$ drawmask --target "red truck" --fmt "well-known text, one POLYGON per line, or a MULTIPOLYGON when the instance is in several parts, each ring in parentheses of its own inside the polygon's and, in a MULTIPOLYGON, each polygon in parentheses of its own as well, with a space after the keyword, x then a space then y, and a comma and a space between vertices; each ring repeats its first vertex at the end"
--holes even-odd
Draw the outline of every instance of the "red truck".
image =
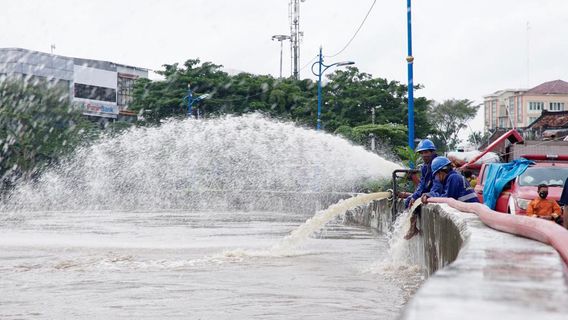
MULTIPOLYGON (((509 182, 506 186, 497 200, 495 210, 499 212, 515 214, 525 215, 527 207, 530 201, 538 197, 537 186, 542 183, 549 185, 549 193, 548 198, 558 201, 560 197, 564 183, 568 176, 568 155, 550 155, 523 155, 524 158, 534 161, 536 163, 528 167, 525 172, 509 182)), ((483 188, 486 182, 486 170, 491 164, 483 164, 481 170, 475 190, 479 198, 480 202, 483 202, 483 188)))
MULTIPOLYGON (((508 182, 497 200, 495 210, 499 212, 524 215, 530 201, 538 197, 537 186, 542 183, 547 184, 549 188, 548 198, 558 201, 560 197, 564 184, 568 176, 568 142, 554 141, 524 141, 518 132, 511 130, 500 139, 489 146, 486 151, 492 151, 500 143, 504 143, 509 139, 509 146, 504 148, 503 161, 508 162, 522 157, 535 162, 522 174, 508 182)), ((495 164, 481 164, 475 191, 483 204, 483 188, 486 183, 488 167, 495 164)), ((461 170, 467 170, 469 165, 471 169, 478 169, 473 165, 476 159, 463 166, 461 170)))

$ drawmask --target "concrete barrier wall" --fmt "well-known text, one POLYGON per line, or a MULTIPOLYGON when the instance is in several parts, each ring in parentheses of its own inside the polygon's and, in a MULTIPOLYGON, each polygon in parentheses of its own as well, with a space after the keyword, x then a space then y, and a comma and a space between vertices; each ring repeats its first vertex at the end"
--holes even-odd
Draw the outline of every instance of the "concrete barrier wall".
MULTIPOLYGON (((536 241, 515 236, 488 228, 475 215, 458 211, 444 204, 432 204, 422 207, 419 225, 423 233, 412 240, 419 245, 412 246, 417 263, 421 263, 432 274, 406 306, 401 319, 546 319, 568 319, 568 288, 567 269, 557 252, 551 247, 536 241)), ((372 227, 384 232, 393 226, 388 201, 384 198, 346 213, 346 221, 372 227)))

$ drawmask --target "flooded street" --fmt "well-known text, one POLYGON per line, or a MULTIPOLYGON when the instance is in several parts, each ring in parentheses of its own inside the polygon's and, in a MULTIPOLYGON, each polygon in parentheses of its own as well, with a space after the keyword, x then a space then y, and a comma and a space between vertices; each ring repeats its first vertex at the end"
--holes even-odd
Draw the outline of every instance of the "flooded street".
POLYGON ((180 319, 324 319, 348 317, 352 319, 394 319, 419 282, 418 270, 404 273, 389 271, 387 236, 363 228, 344 225, 338 221, 327 224, 325 228, 292 250, 277 249, 275 245, 311 216, 272 212, 189 212, 185 211, 131 212, 91 211, 87 212, 5 213, 0 222, 0 276, 0 319, 66 318, 81 319, 180 319))

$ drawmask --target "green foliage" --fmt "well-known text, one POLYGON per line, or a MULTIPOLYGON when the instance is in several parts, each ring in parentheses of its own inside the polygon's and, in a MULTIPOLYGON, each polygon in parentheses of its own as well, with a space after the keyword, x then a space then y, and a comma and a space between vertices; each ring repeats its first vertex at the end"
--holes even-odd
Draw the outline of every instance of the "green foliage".
POLYGON ((87 120, 77 111, 72 109, 68 95, 54 88, 48 88, 47 84, 33 85, 28 85, 21 81, 9 81, 5 80, 0 82, 0 173, 3 183, 10 179, 21 176, 31 177, 45 166, 74 150, 78 145, 96 133, 96 126, 87 120))
POLYGON ((491 134, 487 131, 482 133, 481 131, 474 131, 470 133, 470 134, 467 141, 473 145, 477 148, 479 148, 482 144, 488 140, 491 134))
POLYGON ((461 129, 465 128, 467 121, 474 118, 480 106, 473 105, 473 102, 467 99, 459 100, 451 99, 453 100, 446 100, 440 104, 433 104, 430 109, 429 116, 430 122, 434 125, 434 129, 431 135, 432 140, 438 148, 438 152, 445 151, 454 150, 460 141, 459 140, 458 135, 461 129))
POLYGON ((398 155, 403 162, 404 165, 409 168, 413 163, 415 168, 418 167, 423 164, 423 161, 419 154, 412 149, 408 146, 400 146, 395 148, 396 151, 398 155))
POLYGON ((392 189, 392 180, 389 178, 382 178, 384 179, 371 180, 364 182, 361 187, 362 191, 365 192, 371 193, 378 192, 383 192, 392 189))
MULTIPOLYGON (((206 117, 222 114, 241 114, 251 112, 261 112, 271 116, 290 120, 311 127, 316 127, 317 109, 317 82, 310 80, 276 79, 271 76, 242 73, 235 75, 229 75, 221 70, 221 66, 196 60, 189 60, 182 66, 176 64, 164 66, 164 70, 159 72, 165 79, 161 81, 140 80, 135 84, 134 101, 129 108, 135 111, 142 111, 146 122, 156 124, 165 117, 184 117, 186 112, 184 97, 187 93, 187 84, 190 83, 194 95, 208 93, 212 95, 210 99, 205 100, 197 106, 206 117)), ((337 133, 357 144, 367 145, 369 134, 374 133, 379 143, 395 146, 406 144, 407 125, 407 87, 397 82, 375 77, 352 67, 330 73, 322 91, 323 104, 321 117, 324 130, 337 133), (375 125, 372 124, 372 109, 375 109, 375 125)), ((417 98, 415 102, 416 136, 426 136, 431 132, 431 126, 426 115, 431 102, 424 98, 417 98)))

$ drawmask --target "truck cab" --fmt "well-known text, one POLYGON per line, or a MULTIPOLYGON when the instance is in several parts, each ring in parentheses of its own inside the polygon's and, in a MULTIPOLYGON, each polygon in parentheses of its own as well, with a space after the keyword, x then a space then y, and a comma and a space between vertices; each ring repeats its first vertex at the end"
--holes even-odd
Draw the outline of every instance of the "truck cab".
MULTIPOLYGON (((512 214, 525 215, 529 202, 538 197, 537 186, 542 183, 548 185, 549 193, 548 198, 559 202, 561 193, 568 175, 568 156, 564 155, 523 155, 524 158, 534 161, 534 164, 528 167, 525 172, 507 183, 496 203, 495 211, 512 214)), ((486 183, 487 169, 491 164, 483 164, 481 168, 475 191, 479 199, 483 204, 483 188, 486 183)))

